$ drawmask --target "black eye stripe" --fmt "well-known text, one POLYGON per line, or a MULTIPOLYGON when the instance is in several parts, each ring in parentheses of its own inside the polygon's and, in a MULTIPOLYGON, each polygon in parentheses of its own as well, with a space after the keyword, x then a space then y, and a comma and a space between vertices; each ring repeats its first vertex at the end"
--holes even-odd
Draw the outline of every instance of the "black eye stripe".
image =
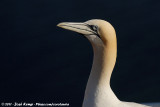
POLYGON ((94 30, 94 34, 98 36, 100 38, 101 38, 99 34, 98 33, 98 26, 94 25, 90 25, 85 23, 85 25, 91 29, 93 32, 94 30))
POLYGON ((96 32, 97 32, 98 28, 96 25, 92 25, 86 24, 86 26, 87 26, 92 30, 96 32))
POLYGON ((94 25, 89 25, 91 30, 96 31, 97 31, 98 27, 94 25))
MULTIPOLYGON (((83 24, 91 29, 91 31, 87 30, 85 31, 88 31, 92 33, 93 34, 84 34, 86 35, 90 35, 94 34, 98 36, 100 38, 101 38, 99 34, 98 33, 98 26, 94 25, 90 25, 86 23, 83 24)), ((76 25, 83 25, 81 24, 73 24, 76 25)), ((86 29, 82 29, 80 30, 84 30, 86 29)), ((68 25, 68 27, 69 27, 69 26, 68 25)), ((71 27, 71 26, 70 25, 70 27, 71 27)))

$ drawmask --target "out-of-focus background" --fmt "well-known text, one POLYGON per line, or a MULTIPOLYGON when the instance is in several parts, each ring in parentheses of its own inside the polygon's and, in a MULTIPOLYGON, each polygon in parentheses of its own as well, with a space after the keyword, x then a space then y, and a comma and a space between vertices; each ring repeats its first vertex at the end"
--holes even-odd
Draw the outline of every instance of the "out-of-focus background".
POLYGON ((92 48, 88 40, 74 32, 68 31, 57 27, 56 25, 60 22, 83 22, 92 19, 103 19, 108 21, 115 27, 117 35, 118 45, 118 52, 117 61, 111 80, 111 86, 118 98, 125 101, 129 101, 141 103, 150 102, 160 102, 160 26, 160 0, 135 0, 131 1, 125 0, 0 0, 0 61, 1 65, 0 76, 0 102, 38 102, 69 103, 71 107, 81 107, 83 99, 85 88, 91 68, 93 55, 92 48))

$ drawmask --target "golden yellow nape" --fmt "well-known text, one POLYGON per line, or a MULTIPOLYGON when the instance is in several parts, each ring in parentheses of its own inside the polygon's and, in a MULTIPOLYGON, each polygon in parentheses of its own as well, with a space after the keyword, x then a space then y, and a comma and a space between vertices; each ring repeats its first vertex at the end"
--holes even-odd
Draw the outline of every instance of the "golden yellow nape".
POLYGON ((85 22, 79 23, 81 22, 76 23, 70 22, 63 22, 57 25, 58 26, 62 28, 70 30, 79 33, 83 34, 90 42, 93 48, 94 55, 92 67, 90 75, 87 84, 84 97, 83 103, 83 107, 150 107, 145 105, 129 102, 124 102, 119 100, 116 96, 112 90, 110 86, 110 80, 113 69, 115 65, 117 53, 117 45, 116 34, 114 29, 112 25, 108 22, 103 20, 98 19, 94 19, 85 22))

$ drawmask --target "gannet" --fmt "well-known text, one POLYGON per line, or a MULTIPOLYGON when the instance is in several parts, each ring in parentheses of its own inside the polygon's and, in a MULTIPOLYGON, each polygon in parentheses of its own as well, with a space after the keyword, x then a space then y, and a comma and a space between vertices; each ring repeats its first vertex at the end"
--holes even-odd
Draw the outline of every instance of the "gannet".
POLYGON ((82 23, 80 22, 63 22, 58 24, 59 27, 73 31, 84 35, 90 42, 93 48, 93 50, 94 54, 92 67, 90 75, 87 84, 86 88, 82 107, 151 107, 149 106, 140 104, 132 102, 128 102, 120 101, 117 97, 112 90, 110 86, 110 80, 113 69, 115 65, 117 54, 117 42, 115 29, 113 27, 109 22, 103 20, 97 19, 93 19, 82 23))

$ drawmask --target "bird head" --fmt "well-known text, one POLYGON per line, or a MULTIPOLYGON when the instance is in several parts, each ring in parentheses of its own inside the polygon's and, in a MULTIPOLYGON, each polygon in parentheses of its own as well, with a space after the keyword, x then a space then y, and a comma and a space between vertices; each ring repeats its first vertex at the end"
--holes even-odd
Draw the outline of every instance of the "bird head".
POLYGON ((102 46, 102 45, 106 45, 108 41, 112 40, 110 39, 115 39, 115 31, 111 24, 108 22, 103 20, 97 19, 93 19, 85 22, 63 22, 58 24, 57 26, 62 28, 76 32, 82 34, 87 38, 88 38, 91 43, 94 44, 102 46))

